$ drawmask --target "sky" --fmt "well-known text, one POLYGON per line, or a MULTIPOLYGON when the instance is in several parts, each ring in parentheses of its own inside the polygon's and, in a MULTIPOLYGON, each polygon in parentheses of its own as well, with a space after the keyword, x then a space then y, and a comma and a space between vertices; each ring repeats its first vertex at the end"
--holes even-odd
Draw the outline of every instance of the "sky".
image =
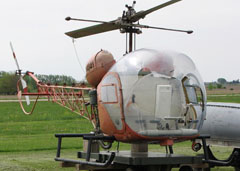
MULTIPOLYGON (((92 25, 92 23, 79 22, 75 21, 64 21, 65 17, 70 16, 74 18, 78 18, 109 21, 116 19, 121 16, 126 4, 132 5, 132 1, 128 0, 56 0, 47 1, 47 0, 9 0, 1 2, 0 9, 1 22, 0 26, 0 71, 15 71, 16 67, 9 44, 10 40, 13 44, 20 67, 23 71, 31 71, 37 74, 54 74, 71 76, 78 80, 84 79, 86 71, 82 71, 74 50, 72 39, 63 33, 92 25)), ((149 14, 144 20, 140 20, 140 24, 189 30, 195 31, 190 35, 182 33, 171 32, 149 29, 143 29, 143 34, 137 36, 137 49, 144 48, 149 48, 161 50, 171 50, 183 53, 189 56, 195 63, 202 77, 205 82, 215 81, 219 78, 224 78, 229 81, 235 80, 240 78, 240 55, 238 51, 240 47, 240 0, 183 0, 177 3, 149 14)), ((112 53, 116 60, 120 59, 125 51, 125 35, 116 30, 109 32, 82 38, 75 40, 75 45, 81 64, 84 68, 89 58, 101 49, 105 49, 112 53)), ((137 0, 135 11, 146 10, 167 1, 165 0, 137 0)))

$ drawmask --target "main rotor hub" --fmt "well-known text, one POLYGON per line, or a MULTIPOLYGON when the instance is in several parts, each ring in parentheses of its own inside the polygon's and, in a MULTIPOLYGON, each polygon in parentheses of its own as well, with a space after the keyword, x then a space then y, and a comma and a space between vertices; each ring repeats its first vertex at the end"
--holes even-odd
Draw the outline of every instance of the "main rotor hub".
POLYGON ((127 27, 126 28, 122 28, 120 29, 120 33, 133 33, 140 34, 143 32, 141 30, 137 28, 127 27))
POLYGON ((123 19, 127 19, 128 22, 131 23, 133 22, 130 20, 132 16, 134 16, 136 13, 135 9, 134 8, 134 7, 136 3, 136 1, 133 1, 133 5, 131 6, 126 5, 126 8, 129 10, 125 12, 124 10, 124 14, 125 14, 123 19))

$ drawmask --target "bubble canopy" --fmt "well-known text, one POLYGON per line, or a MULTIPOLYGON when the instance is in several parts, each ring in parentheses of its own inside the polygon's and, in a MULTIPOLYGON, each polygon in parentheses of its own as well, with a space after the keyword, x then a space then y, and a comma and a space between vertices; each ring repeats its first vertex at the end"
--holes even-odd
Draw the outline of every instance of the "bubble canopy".
POLYGON ((115 126, 118 130, 122 130, 124 124, 121 115, 124 115, 124 122, 135 132, 140 135, 152 137, 167 136, 192 136, 198 134, 198 131, 202 126, 206 111, 206 94, 204 84, 193 62, 190 58, 183 54, 175 52, 162 52, 150 49, 140 49, 124 56, 110 69, 109 73, 115 73, 113 74, 107 74, 103 79, 101 83, 101 100, 115 126), (121 101, 121 105, 113 102, 118 100, 121 101), (118 75, 117 79, 114 75, 118 75), (114 85, 112 87, 108 85, 114 85))

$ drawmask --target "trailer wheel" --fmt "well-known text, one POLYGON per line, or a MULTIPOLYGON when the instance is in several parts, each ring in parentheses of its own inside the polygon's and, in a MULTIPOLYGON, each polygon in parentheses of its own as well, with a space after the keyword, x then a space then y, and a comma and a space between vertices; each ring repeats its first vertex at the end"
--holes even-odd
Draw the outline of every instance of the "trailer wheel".
POLYGON ((180 167, 179 171, 194 171, 192 167, 190 166, 184 166, 180 167))

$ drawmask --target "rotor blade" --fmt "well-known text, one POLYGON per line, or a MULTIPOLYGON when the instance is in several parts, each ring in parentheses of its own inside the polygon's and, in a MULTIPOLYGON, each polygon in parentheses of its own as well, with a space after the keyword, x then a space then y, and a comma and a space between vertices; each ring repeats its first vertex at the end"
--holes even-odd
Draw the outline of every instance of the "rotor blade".
POLYGON ((12 43, 10 41, 10 46, 12 51, 15 62, 18 70, 20 71, 20 68, 17 60, 16 55, 14 51, 12 43))
POLYGON ((66 17, 65 20, 68 21, 72 20, 79 21, 89 22, 100 23, 108 23, 110 22, 96 20, 82 19, 73 18, 69 17, 66 17))
POLYGON ((192 34, 194 32, 191 30, 186 30, 174 29, 159 27, 157 27, 145 25, 133 24, 131 24, 131 26, 136 27, 143 28, 147 28, 156 29, 170 31, 180 32, 184 32, 188 34, 192 34))
MULTIPOLYGON (((26 82, 22 77, 20 74, 21 85, 22 84, 23 91, 26 91, 27 87, 27 83, 26 82)), ((27 105, 30 105, 30 101, 29 96, 25 96, 26 101, 27 105)))
POLYGON ((121 26, 117 24, 114 23, 114 21, 110 22, 105 23, 92 26, 81 29, 76 30, 65 33, 67 35, 73 38, 78 38, 87 36, 101 33, 114 30, 121 28, 121 26))
POLYGON ((138 21, 139 19, 143 18, 147 15, 155 11, 170 5, 180 1, 182 0, 172 0, 167 2, 152 8, 148 10, 138 12, 134 15, 131 17, 130 18, 131 21, 134 22, 138 21))
MULTIPOLYGON (((18 71, 20 72, 21 71, 17 60, 16 55, 14 51, 12 43, 10 41, 10 46, 12 51, 15 62, 17 66, 18 71)), ((23 78, 21 74, 22 73, 18 73, 20 74, 20 78, 23 90, 24 91, 25 90, 26 92, 27 88, 27 84, 25 80, 23 78)), ((25 98, 28 106, 29 104, 30 106, 30 101, 29 96, 25 96, 25 98)))

